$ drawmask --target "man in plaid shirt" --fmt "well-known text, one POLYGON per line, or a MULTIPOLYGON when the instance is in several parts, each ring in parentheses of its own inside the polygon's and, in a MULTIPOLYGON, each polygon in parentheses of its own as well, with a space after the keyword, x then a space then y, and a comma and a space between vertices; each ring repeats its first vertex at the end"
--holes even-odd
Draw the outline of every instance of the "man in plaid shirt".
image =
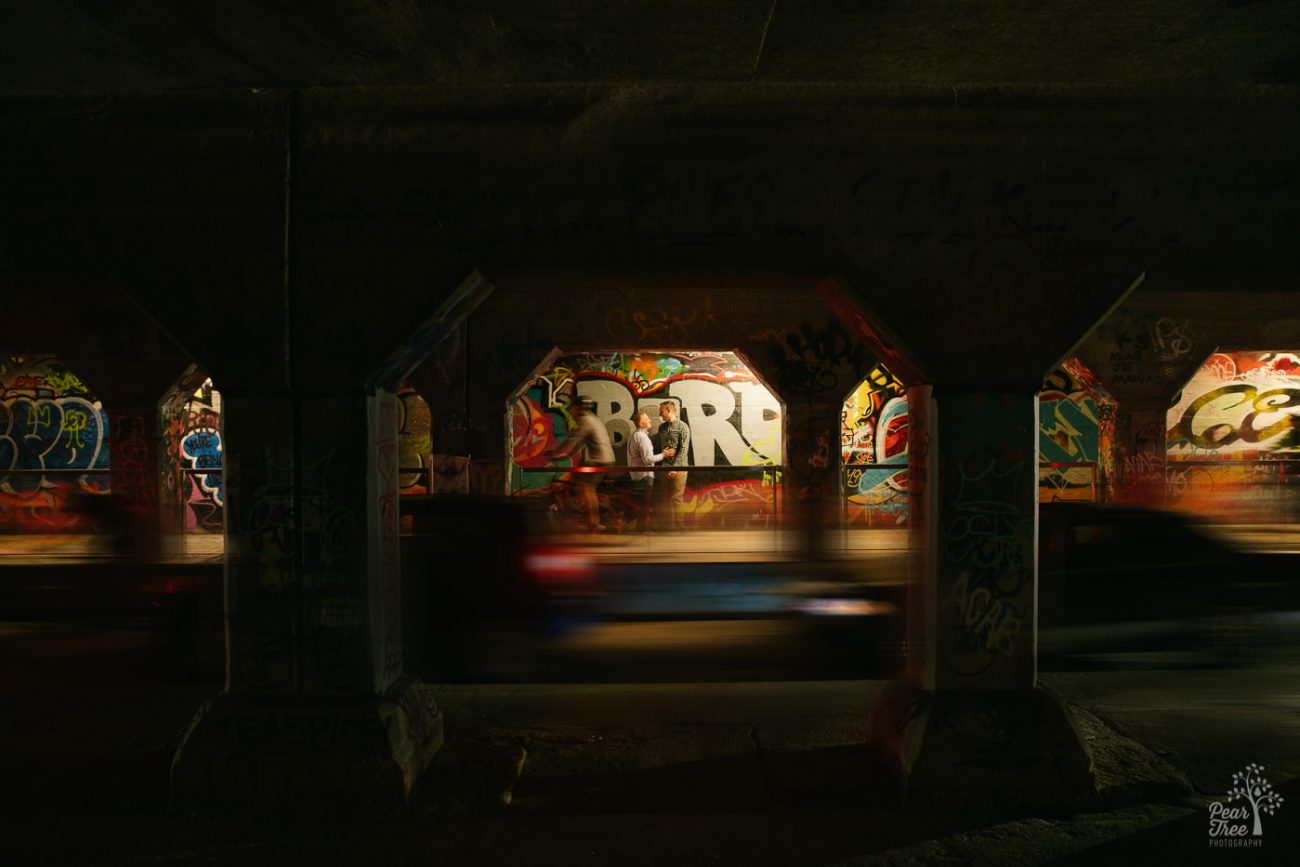
MULTIPOLYGON (((661 463, 665 466, 682 467, 689 466, 689 453, 690 430, 687 425, 676 418, 678 406, 672 401, 662 401, 659 406, 659 414, 662 421, 655 436, 657 451, 673 450, 671 457, 666 456, 661 463)), ((663 474, 665 478, 663 484, 655 484, 654 489, 661 506, 656 511, 664 530, 684 530, 682 516, 687 475, 686 470, 674 470, 663 474)))

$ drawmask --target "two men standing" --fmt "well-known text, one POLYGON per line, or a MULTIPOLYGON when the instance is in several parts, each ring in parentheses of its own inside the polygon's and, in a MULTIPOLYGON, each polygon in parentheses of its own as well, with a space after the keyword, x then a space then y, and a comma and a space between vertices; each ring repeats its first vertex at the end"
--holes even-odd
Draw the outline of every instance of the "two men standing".
MULTIPOLYGON (((648 432, 651 425, 650 416, 644 411, 635 412, 633 419, 636 427, 627 449, 627 466, 649 468, 660 462, 673 467, 689 465, 690 428, 677 418, 677 405, 671 401, 662 401, 658 408, 661 421, 653 442, 648 432)), ((651 514, 655 516, 656 529, 664 531, 684 529, 682 516, 687 475, 686 470, 673 470, 662 474, 657 481, 653 472, 634 470, 628 474, 642 498, 641 509, 643 529, 650 530, 651 514)), ((588 400, 580 400, 574 406, 575 429, 552 457, 563 457, 584 450, 585 464, 595 468, 612 465, 614 456, 607 431, 595 414, 595 404, 588 400)), ((600 524, 597 489, 602 477, 599 472, 575 470, 575 487, 584 512, 588 529, 598 533, 606 528, 600 524)))
MULTIPOLYGON (((649 413, 644 410, 638 410, 633 414, 634 431, 627 447, 627 463, 629 467, 652 467, 674 454, 671 448, 656 453, 648 432, 651 425, 649 413)), ((640 511, 640 528, 643 532, 651 530, 651 517, 654 511, 655 474, 653 472, 633 470, 629 475, 640 511)))

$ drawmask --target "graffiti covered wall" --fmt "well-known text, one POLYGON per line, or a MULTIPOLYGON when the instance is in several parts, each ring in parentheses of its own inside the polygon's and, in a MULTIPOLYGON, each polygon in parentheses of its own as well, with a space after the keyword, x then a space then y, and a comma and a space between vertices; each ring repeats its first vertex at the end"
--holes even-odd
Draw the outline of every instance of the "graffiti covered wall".
POLYGON ((92 531, 97 511, 94 499, 109 492, 109 420, 104 408, 79 379, 53 356, 0 357, 0 532, 23 532, 92 531))
POLYGON ((841 452, 844 480, 846 526, 893 526, 906 524, 908 508, 908 403, 903 383, 882 365, 878 365, 848 398, 841 414, 841 452))
POLYGON ((428 404, 412 385, 403 382, 396 392, 398 412, 398 489, 401 495, 430 493, 429 481, 431 450, 431 416, 428 404))
MULTIPOLYGON (((846 400, 841 417, 841 456, 843 461, 846 527, 894 526, 906 524, 908 513, 908 404, 902 383, 882 366, 877 366, 846 400)), ((1116 403, 1089 370, 1072 357, 1050 373, 1039 396, 1039 500, 1099 500, 1107 498, 1114 475, 1114 447, 1116 403)))
MULTIPOLYGON (((574 423, 568 409, 576 397, 596 402, 596 414, 610 433, 618 464, 625 464, 625 449, 633 431, 633 413, 642 408, 651 414, 652 432, 658 427, 658 404, 667 399, 679 405, 679 416, 691 429, 690 462, 693 467, 755 467, 753 472, 741 474, 696 468, 690 472, 685 509, 697 526, 746 524, 771 518, 780 471, 762 469, 781 462, 781 407, 775 398, 738 357, 732 352, 618 352, 565 355, 557 359, 510 405, 512 492, 564 496, 560 473, 527 471, 547 466, 547 455, 561 445, 574 423)), ((620 493, 616 482, 603 485, 600 494, 611 499, 611 511, 631 521, 640 505, 620 493)))
POLYGON ((183 388, 163 401, 161 409, 163 435, 164 523, 172 532, 205 533, 222 533, 224 525, 223 447, 221 429, 221 397, 210 379, 205 379, 193 391, 183 388))
POLYGON ((1167 415, 1166 478, 1168 505, 1181 509, 1228 520, 1296 518, 1300 484, 1300 350, 1219 352, 1210 356, 1176 397, 1167 415))
POLYGON ((1102 386, 1095 376, 1074 357, 1066 360, 1046 377, 1039 399, 1039 502, 1058 500, 1108 501, 1114 477, 1114 451, 1116 402, 1102 386))

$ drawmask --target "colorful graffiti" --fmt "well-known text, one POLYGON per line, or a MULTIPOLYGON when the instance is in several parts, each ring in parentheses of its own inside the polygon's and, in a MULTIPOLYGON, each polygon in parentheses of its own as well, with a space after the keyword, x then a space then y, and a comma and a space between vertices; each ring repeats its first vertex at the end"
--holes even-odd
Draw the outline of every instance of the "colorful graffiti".
POLYGON ((1102 386, 1094 374, 1074 357, 1066 360, 1046 377, 1039 398, 1039 501, 1068 500, 1100 501, 1109 499, 1114 478, 1114 445, 1117 402, 1102 386))
POLYGON ((877 365, 847 399, 841 412, 840 441, 844 481, 846 526, 892 526, 906 523, 908 499, 908 405, 903 383, 882 365, 877 365))
POLYGON ((430 407, 424 398, 409 383, 402 383, 396 393, 399 405, 398 454, 398 488, 401 495, 430 493, 430 474, 434 471, 429 462, 432 448, 430 407))
POLYGON ((98 497, 109 493, 109 420, 104 408, 81 381, 54 356, 15 356, 0 358, 0 532, 89 531, 99 509, 91 508, 87 497, 98 497))
POLYGON ((951 570, 939 592, 943 608, 939 627, 948 633, 948 640, 942 641, 944 661, 950 671, 961 677, 979 676, 995 666, 1000 658, 1012 656, 1023 643, 1022 628, 1033 599, 1032 536, 1032 513, 1026 516, 1024 499, 1020 494, 1022 481, 1032 478, 1024 464, 1007 462, 980 454, 967 456, 949 464, 958 479, 958 487, 950 502, 945 502, 943 523, 944 562, 951 570))
MULTIPOLYGON (((841 417, 841 454, 843 466, 846 526, 888 526, 905 524, 908 516, 908 404, 902 383, 879 364, 846 400, 841 417)), ((1047 375, 1040 393, 1040 500, 1097 500, 1108 496, 1114 479, 1114 446, 1117 403, 1089 370, 1073 357, 1047 375)))
POLYGON ((1238 520, 1281 519, 1300 512, 1300 491, 1294 481, 1300 474, 1300 350, 1219 352, 1210 357, 1176 397, 1167 415, 1165 480, 1168 505, 1209 516, 1238 520))
POLYGON ((164 462, 169 480, 164 487, 167 500, 180 515, 179 527, 173 528, 190 533, 222 533, 224 525, 223 446, 221 434, 221 397, 210 379, 204 379, 197 387, 181 389, 162 404, 162 422, 165 445, 164 462))
MULTIPOLYGON (((576 398, 595 401, 597 414, 610 433, 618 465, 625 462, 624 450, 633 432, 633 413, 644 408, 657 426, 659 402, 669 400, 679 405, 679 415, 691 428, 691 465, 699 469, 691 471, 686 508, 699 526, 767 520, 773 510, 772 486, 779 483, 779 474, 762 470, 781 461, 781 405, 734 352, 635 352, 631 353, 579 354, 557 358, 510 406, 511 490, 518 493, 564 497, 561 472, 527 472, 548 465, 548 455, 561 445, 574 423, 568 409, 576 398), (707 467, 755 467, 753 478, 738 477, 735 473, 708 472, 707 467)), ((638 507, 612 483, 601 487, 613 514, 632 516, 638 507)))

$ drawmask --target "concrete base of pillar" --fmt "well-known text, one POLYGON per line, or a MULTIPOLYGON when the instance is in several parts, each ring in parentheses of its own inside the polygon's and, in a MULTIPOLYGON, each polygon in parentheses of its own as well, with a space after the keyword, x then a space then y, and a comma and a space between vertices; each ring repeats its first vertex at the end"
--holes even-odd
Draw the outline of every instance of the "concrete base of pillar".
POLYGON ((906 803, 978 808, 1009 805, 1042 805, 1075 803, 1089 799, 1096 793, 1092 759, 1060 701, 1040 690, 930 692, 902 682, 890 685, 868 714, 868 738, 901 782, 906 803))
POLYGON ((388 806, 405 800, 443 741, 443 719, 435 704, 414 678, 406 677, 383 695, 364 697, 259 696, 222 694, 203 705, 172 762, 171 793, 172 807, 191 813, 281 814, 286 813, 349 812, 359 809, 388 806))

